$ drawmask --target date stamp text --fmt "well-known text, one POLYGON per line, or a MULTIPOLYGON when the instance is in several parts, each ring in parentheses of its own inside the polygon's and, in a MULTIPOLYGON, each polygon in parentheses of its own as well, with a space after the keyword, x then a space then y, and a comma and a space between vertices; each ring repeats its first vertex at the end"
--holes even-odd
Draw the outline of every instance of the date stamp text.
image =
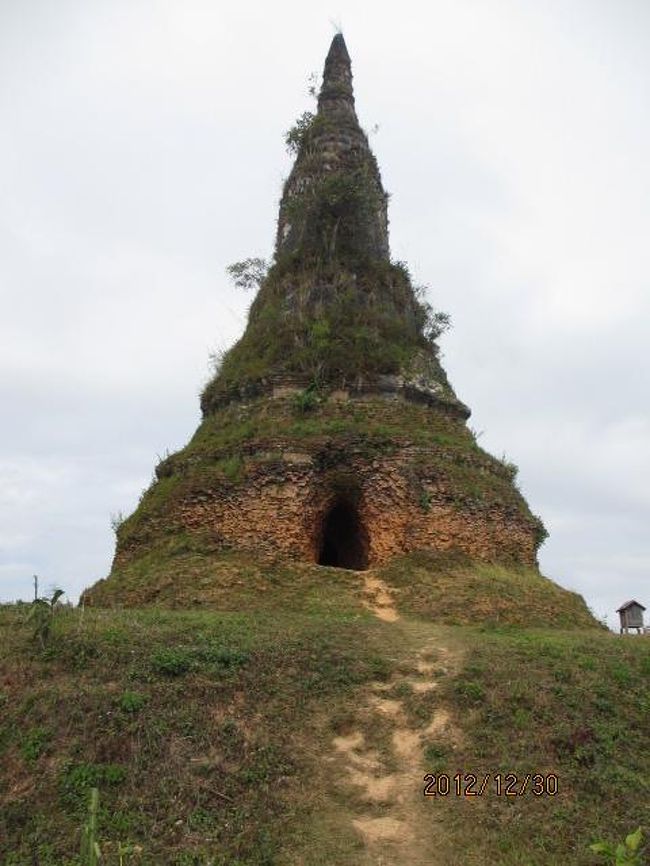
POLYGON ((524 774, 509 773, 479 774, 459 772, 453 775, 445 773, 427 773, 424 777, 425 786, 423 792, 425 797, 445 797, 452 796, 469 798, 490 795, 510 797, 521 797, 528 794, 536 797, 557 796, 559 792, 559 777, 555 774, 528 773, 524 774))

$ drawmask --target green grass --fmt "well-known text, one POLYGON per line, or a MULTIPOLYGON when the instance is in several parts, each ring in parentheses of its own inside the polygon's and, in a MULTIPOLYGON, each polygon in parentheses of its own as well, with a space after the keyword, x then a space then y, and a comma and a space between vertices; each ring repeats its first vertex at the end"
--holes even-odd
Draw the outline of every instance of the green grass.
POLYGON ((557 796, 525 797, 485 796, 469 800, 453 798, 439 800, 440 819, 446 822, 452 845, 465 847, 468 863, 531 864, 588 864, 600 862, 586 850, 589 843, 601 839, 618 840, 650 819, 650 740, 647 661, 650 656, 650 641, 621 639, 606 632, 571 632, 510 628, 463 629, 467 650, 464 669, 444 687, 443 698, 459 708, 465 740, 452 754, 438 754, 432 743, 424 756, 436 772, 470 771, 479 775, 514 772, 523 780, 526 773, 557 774, 560 788, 557 796), (628 672, 625 685, 615 673, 622 669, 628 672))
POLYGON ((43 653, 24 622, 24 607, 0 607, 0 863, 25 866, 35 861, 48 866, 74 866, 90 788, 101 789, 98 829, 106 864, 118 864, 118 844, 142 847, 142 854, 130 864, 293 864, 346 866, 366 862, 350 818, 365 806, 352 791, 344 795, 326 757, 332 753, 331 738, 356 729, 362 711, 368 746, 384 757, 388 772, 399 769, 391 752, 392 727, 385 717, 363 715, 368 683, 386 683, 388 697, 402 701, 408 725, 422 729, 441 706, 449 712, 459 736, 455 743, 430 734, 422 741, 422 773, 556 773, 560 794, 542 797, 439 798, 433 806, 445 864, 594 865, 587 846, 598 839, 618 840, 648 820, 650 765, 650 640, 620 638, 598 628, 565 630, 490 623, 461 625, 436 624, 396 587, 403 618, 392 626, 378 621, 359 605, 359 578, 332 569, 306 570, 302 579, 277 567, 266 576, 268 591, 256 590, 257 604, 241 586, 230 596, 233 610, 99 609, 57 611, 51 641, 43 653), (426 641, 431 649, 437 689, 417 694, 409 685, 414 655, 426 641), (434 648, 440 644, 460 659, 451 669, 434 648))
MULTIPOLYGON (((598 629, 567 631, 494 624, 457 626, 435 625, 413 613, 390 627, 362 611, 353 579, 323 568, 321 588, 310 573, 301 587, 278 569, 268 582, 276 598, 263 592, 256 608, 229 612, 157 609, 58 611, 49 648, 41 652, 22 623, 24 608, 0 607, 0 672, 2 676, 0 738, 0 861, 10 866, 39 862, 51 866, 77 865, 78 840, 91 788, 101 789, 98 831, 107 864, 118 863, 118 844, 141 846, 140 864, 322 864, 345 866, 364 862, 359 840, 350 829, 350 813, 362 805, 354 796, 337 800, 327 761, 332 736, 353 731, 368 682, 394 684, 389 696, 402 701, 409 725, 423 727, 441 705, 447 708, 463 736, 455 746, 432 735, 422 741, 422 768, 436 773, 555 773, 561 786, 557 797, 439 798, 435 804, 448 864, 594 864, 587 846, 597 839, 616 840, 647 820, 650 770, 650 641, 623 639, 598 629), (416 694, 402 678, 426 638, 453 649, 463 660, 457 670, 436 670, 437 689, 416 694)), ((380 718, 369 733, 371 746, 386 756, 390 750, 390 725, 380 718)))
POLYGON ((477 454, 482 454, 470 432, 462 423, 438 412, 432 412, 421 406, 407 403, 396 405, 384 402, 352 405, 331 403, 321 404, 306 417, 296 414, 290 401, 266 400, 248 404, 232 404, 205 418, 187 447, 161 462, 162 472, 178 471, 181 467, 199 459, 216 459, 230 453, 240 445, 258 440, 261 448, 273 443, 286 441, 290 445, 297 439, 306 445, 318 445, 323 438, 333 434, 349 434, 353 436, 368 436, 387 443, 409 441, 419 444, 442 446, 459 451, 470 449, 477 454))
POLYGON ((591 628, 599 626, 588 610, 581 596, 566 590, 540 575, 537 570, 530 568, 492 564, 473 561, 459 551, 439 554, 419 552, 393 560, 380 573, 399 590, 400 603, 405 610, 419 617, 450 624, 469 624, 479 622, 488 627, 503 625, 591 628))
POLYGON ((94 585, 87 596, 93 605, 129 605, 154 604, 164 607, 187 608, 205 607, 227 611, 254 610, 278 611, 291 610, 299 613, 346 616, 361 590, 361 579, 349 572, 296 563, 269 560, 265 562, 244 553, 211 549, 209 540, 199 536, 178 534, 159 540, 144 553, 115 568, 110 578, 94 585))
POLYGON ((3 774, 0 784, 0 862, 9 866, 28 863, 35 849, 44 863, 75 863, 76 840, 92 786, 101 789, 99 837, 116 851, 117 842, 142 845, 144 864, 205 862, 219 852, 215 863, 261 864, 275 862, 289 825, 296 825, 309 810, 308 778, 312 758, 295 747, 313 735, 324 704, 335 712, 367 681, 386 675, 390 665, 383 657, 378 623, 368 616, 281 616, 148 610, 124 611, 59 611, 49 650, 40 654, 18 626, 20 612, 11 608, 0 609, 1 646, 0 663, 10 702, 2 716, 3 774), (47 749, 42 748, 44 725, 48 725, 47 749))
MULTIPOLYGON (((264 562, 239 552, 209 551, 209 543, 193 536, 178 535, 153 545, 146 553, 114 569, 110 579, 95 584, 88 597, 94 605, 128 605, 155 604, 163 607, 208 608, 235 611, 243 610, 292 611, 298 614, 342 616, 359 603, 363 579, 350 572, 305 564, 276 561, 264 562)), ((444 554, 418 553, 394 559, 377 573, 397 589, 400 607, 406 613, 431 622, 460 625, 481 622, 488 627, 511 624, 557 628, 601 628, 587 608, 581 596, 566 590, 542 576, 534 569, 477 562, 458 552, 444 554)))

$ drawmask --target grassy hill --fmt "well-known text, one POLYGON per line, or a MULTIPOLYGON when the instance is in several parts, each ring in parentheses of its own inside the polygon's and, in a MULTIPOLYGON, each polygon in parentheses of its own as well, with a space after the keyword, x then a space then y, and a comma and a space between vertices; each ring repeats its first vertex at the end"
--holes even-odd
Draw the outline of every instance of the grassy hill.
MULTIPOLYGON (((618 841, 638 826, 650 824, 650 640, 612 636, 591 619, 578 597, 519 572, 461 561, 429 562, 411 558, 376 574, 307 567, 258 566, 231 558, 217 598, 204 593, 193 608, 60 609, 45 651, 32 641, 23 606, 0 607, 0 862, 6 866, 71 866, 79 863, 79 840, 91 787, 100 788, 98 831, 104 864, 120 864, 119 845, 131 845, 123 864, 195 866, 423 864, 531 866, 604 863, 587 846, 598 839, 618 841), (437 797, 424 797, 426 773, 441 774, 437 797), (476 791, 490 774, 483 796, 465 796, 469 773, 477 775, 476 791), (508 781, 494 776, 518 774, 507 797, 508 781), (451 791, 444 797, 444 773, 450 777, 451 791), (461 796, 456 796, 454 777, 458 772, 461 796)), ((189 587, 182 604, 192 604, 189 587)))

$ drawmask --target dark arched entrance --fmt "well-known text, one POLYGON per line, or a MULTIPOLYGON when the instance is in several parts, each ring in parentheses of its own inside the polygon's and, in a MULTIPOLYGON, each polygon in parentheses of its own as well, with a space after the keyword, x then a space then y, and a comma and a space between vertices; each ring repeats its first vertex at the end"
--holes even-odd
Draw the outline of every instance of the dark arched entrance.
POLYGON ((318 564, 354 570, 365 570, 368 566, 368 552, 367 535, 361 523, 357 509, 353 503, 345 499, 339 499, 333 504, 323 520, 319 554, 318 559, 318 564))

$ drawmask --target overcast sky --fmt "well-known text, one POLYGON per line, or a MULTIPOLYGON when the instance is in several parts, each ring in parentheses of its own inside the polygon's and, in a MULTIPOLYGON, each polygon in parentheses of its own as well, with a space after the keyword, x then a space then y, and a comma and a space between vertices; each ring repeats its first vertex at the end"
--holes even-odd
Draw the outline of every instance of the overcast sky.
POLYGON ((159 456, 185 445, 199 422, 198 394, 208 375, 208 353, 229 346, 243 330, 250 297, 230 286, 224 268, 247 255, 271 256, 281 183, 291 167, 282 137, 297 115, 313 106, 307 93, 309 73, 320 71, 336 25, 342 27, 352 58, 358 114, 371 139, 390 198, 391 254, 407 263, 435 306, 451 313, 454 329, 441 340, 445 366, 460 398, 470 406, 482 446, 519 464, 522 490, 551 533, 539 556, 544 574, 582 593, 593 610, 613 624, 619 604, 634 596, 650 607, 650 380, 647 359, 650 334, 650 5, 644 0, 461 0, 382 2, 219 2, 215 0, 0 0, 0 599, 29 598, 33 572, 45 586, 60 585, 75 601, 82 588, 109 572, 113 550, 111 513, 132 512, 159 456))

